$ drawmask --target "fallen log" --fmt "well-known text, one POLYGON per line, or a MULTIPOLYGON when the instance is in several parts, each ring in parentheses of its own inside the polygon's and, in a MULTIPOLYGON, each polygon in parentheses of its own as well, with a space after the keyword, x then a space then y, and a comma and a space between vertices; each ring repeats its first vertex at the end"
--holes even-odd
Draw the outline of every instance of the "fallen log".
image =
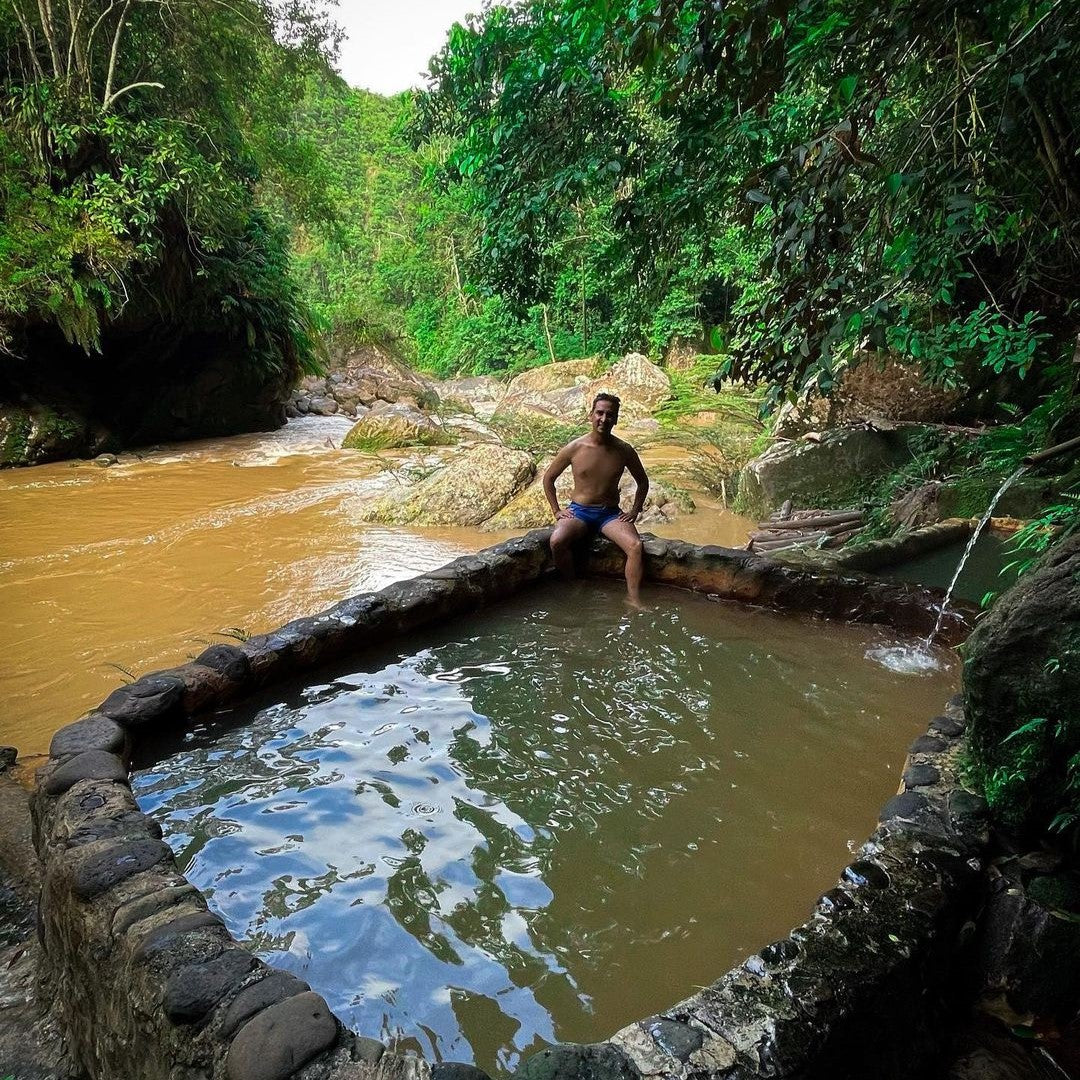
POLYGON ((762 529, 796 529, 805 528, 809 525, 815 528, 822 526, 853 522, 863 520, 863 513, 859 511, 825 513, 812 518, 793 518, 782 521, 759 522, 758 526, 762 529))

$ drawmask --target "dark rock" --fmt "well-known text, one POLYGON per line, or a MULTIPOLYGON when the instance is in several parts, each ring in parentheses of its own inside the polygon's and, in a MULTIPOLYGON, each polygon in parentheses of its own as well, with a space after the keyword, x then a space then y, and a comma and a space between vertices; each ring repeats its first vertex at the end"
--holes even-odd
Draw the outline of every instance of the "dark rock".
POLYGON ((849 892, 839 887, 827 891, 818 900, 817 907, 821 912, 827 915, 849 910, 855 906, 855 901, 849 892))
POLYGON ((455 1062, 439 1062, 432 1065, 431 1070, 431 1080, 490 1080, 487 1074, 473 1065, 455 1062))
POLYGON ((875 863, 865 860, 859 860, 845 868, 842 875, 846 880, 857 886, 868 886, 874 888, 886 888, 890 883, 890 878, 887 872, 875 863))
POLYGON ((972 758, 987 772, 997 769, 1023 774, 1024 783, 1012 785, 998 802, 997 813, 1011 826, 1045 827, 1057 812, 1077 805, 1075 792, 1068 791, 1067 772, 1061 765, 1080 752, 1080 722, 1076 721, 1075 704, 1080 696, 1080 535, 1074 535, 1054 547, 1037 567, 1027 573, 1001 597, 971 635, 965 650, 964 681, 972 758), (1052 744, 1048 739, 1038 754, 1029 753, 1030 739, 1009 737, 1026 722, 1039 717, 1047 719, 1046 733, 1055 731, 1052 744))
POLYGON ((1043 875, 1033 878, 1028 885, 1027 892, 1031 900, 1050 910, 1080 917, 1080 877, 1067 873, 1056 874, 1044 873, 1043 875))
POLYGON ((102 713, 94 713, 86 717, 60 728, 52 738, 49 751, 51 757, 58 758, 70 757, 89 751, 98 751, 125 757, 128 739, 126 733, 122 727, 102 713))
POLYGON ((252 672, 250 659, 240 647, 223 644, 215 644, 208 648, 196 658, 195 663, 221 673, 232 681, 243 682, 251 677, 252 672))
POLYGON ((274 971, 266 977, 243 988, 229 1004, 217 1032, 217 1038, 229 1040, 235 1032, 255 1014, 281 1001, 310 990, 309 984, 286 972, 274 971))
POLYGON ((639 1080, 640 1072, 624 1053, 609 1043, 586 1045, 561 1045, 540 1051, 519 1067, 513 1075, 518 1080, 639 1080))
POLYGON ((1071 1019, 1080 1007, 1080 922, 1058 916, 1032 898, 1014 881, 988 897, 981 927, 979 967, 984 987, 991 993, 1003 990, 1013 1010, 1064 1023, 1071 1019))
POLYGON ((101 467, 108 467, 118 463, 118 457, 114 454, 108 453, 104 453, 97 456, 94 460, 97 465, 101 467))
POLYGON ((930 800, 924 795, 916 792, 905 792, 891 798, 883 807, 880 816, 882 822, 890 821, 894 819, 917 820, 924 816, 931 808, 930 800))
POLYGON ((353 1040, 352 1055, 355 1060, 371 1065, 377 1065, 387 1050, 385 1045, 377 1039, 356 1035, 353 1040))
POLYGON ((968 832, 980 827, 985 823, 988 815, 988 805, 983 797, 962 789, 958 789, 950 793, 948 800, 949 816, 954 828, 962 832, 968 832))
POLYGON ((256 958, 242 949, 234 948, 226 951, 206 963, 184 967, 170 975, 166 983, 163 999, 163 1008, 170 1021, 175 1024, 190 1024, 201 1020, 256 964, 256 958))
POLYGON ((122 760, 113 754, 98 750, 91 750, 78 754, 56 767, 42 781, 40 786, 45 795, 54 797, 66 791, 76 783, 82 780, 100 780, 126 782, 128 778, 128 771, 122 760))
POLYGON ((226 1061, 227 1080, 284 1080, 318 1054, 330 1047, 338 1036, 337 1022, 320 996, 312 992, 306 992, 286 999, 258 1013, 241 1028, 230 1046, 226 1061))
POLYGON ((789 938, 785 938, 764 947, 760 952, 760 956, 765 963, 773 967, 784 966, 798 957, 800 950, 798 944, 789 938))
POLYGON ((17 748, 9 746, 0 746, 0 772, 6 771, 15 765, 17 758, 17 748))
POLYGON ((170 718, 178 712, 186 685, 180 677, 172 675, 148 675, 113 692, 101 706, 100 711, 126 727, 138 727, 151 722, 170 718))
POLYGON ((224 930, 224 925, 220 918, 207 910, 202 910, 183 915, 153 929, 140 940, 133 952, 133 961, 144 962, 170 946, 178 936, 197 930, 212 927, 224 930))
POLYGON ((701 1032, 685 1024, 662 1017, 654 1017, 644 1020, 641 1024, 661 1049, 666 1053, 685 1063, 695 1051, 699 1050, 703 1044, 704 1038, 701 1032))
POLYGON ((965 696, 963 692, 960 692, 949 698, 948 705, 957 709, 963 709, 965 705, 965 696))
POLYGON ((904 771, 902 779, 908 789, 928 786, 937 783, 940 778, 940 771, 930 764, 915 764, 910 766, 904 771))
POLYGON ((961 734, 964 730, 965 725, 962 720, 942 715, 932 719, 929 726, 931 731, 938 735, 946 737, 955 737, 961 734))
POLYGON ((910 746, 909 751, 912 754, 925 753, 936 753, 940 752, 946 748, 946 744, 943 739, 937 737, 932 735, 923 735, 916 739, 910 746))
POLYGON ((71 855, 69 870, 72 892, 82 900, 90 900, 117 884, 141 872, 172 858, 171 848, 162 841, 147 838, 124 841, 108 847, 104 850, 74 849, 71 855))
POLYGON ((1018 864, 1021 869, 1045 874, 1052 873, 1062 864, 1063 857, 1060 852, 1040 850, 1027 853, 1018 859, 1018 864))
POLYGON ((129 810, 110 816, 94 816, 89 821, 73 830, 67 837, 66 846, 70 848, 102 840, 124 837, 134 839, 148 836, 154 839, 162 839, 162 830, 160 824, 148 816, 137 810, 129 810))
POLYGON ((164 909, 196 898, 202 895, 189 883, 172 886, 155 883, 153 890, 124 903, 114 914, 112 924, 112 932, 115 937, 123 935, 135 924, 164 909))

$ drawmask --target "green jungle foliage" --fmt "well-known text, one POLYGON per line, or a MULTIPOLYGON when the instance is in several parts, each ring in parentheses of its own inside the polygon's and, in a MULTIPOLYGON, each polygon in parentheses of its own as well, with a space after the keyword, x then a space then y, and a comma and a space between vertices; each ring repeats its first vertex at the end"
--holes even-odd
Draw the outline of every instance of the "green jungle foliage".
POLYGON ((585 303, 610 305, 601 318, 617 325, 626 345, 652 340, 658 313, 667 312, 666 332, 719 327, 728 347, 721 374, 770 384, 774 401, 787 388, 829 390, 859 346, 886 347, 923 364, 929 377, 957 383, 977 367, 1015 382, 1055 358, 1062 333, 1075 323, 1080 246, 1077 100, 1080 83, 1080 8, 1064 0, 994 0, 977 6, 957 0, 754 0, 721 6, 701 0, 532 0, 516 7, 496 7, 454 31, 432 68, 434 87, 420 98, 418 135, 453 140, 442 180, 463 190, 482 224, 475 268, 484 286, 507 297, 516 312, 557 298, 570 252, 586 267, 585 303))
POLYGON ((292 128, 290 110, 302 89, 305 72, 325 66, 334 31, 304 0, 275 5, 267 0, 176 0, 167 4, 142 0, 55 5, 18 0, 0 7, 0 347, 9 349, 21 330, 53 326, 86 351, 98 350, 109 324, 151 318, 185 327, 215 326, 248 345, 252 356, 272 370, 312 362, 316 344, 290 269, 286 234, 259 206, 261 186, 314 220, 331 214, 316 152, 292 128))

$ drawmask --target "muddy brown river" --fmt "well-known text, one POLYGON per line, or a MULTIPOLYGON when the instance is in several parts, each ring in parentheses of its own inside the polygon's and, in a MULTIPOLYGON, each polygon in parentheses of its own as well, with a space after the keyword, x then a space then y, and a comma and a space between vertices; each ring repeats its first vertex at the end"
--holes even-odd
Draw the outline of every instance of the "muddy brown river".
MULTIPOLYGON (((365 455, 335 448, 352 423, 344 417, 295 420, 280 431, 189 443, 121 456, 120 463, 106 469, 84 460, 0 472, 0 686, 5 704, 0 739, 27 756, 45 753, 54 730, 85 712, 131 676, 185 662, 213 642, 268 630, 295 617, 311 614, 350 594, 379 588, 499 541, 505 535, 469 529, 387 528, 359 521, 357 506, 407 477, 422 461, 408 454, 365 455)), ((748 522, 705 501, 698 512, 648 530, 701 543, 743 544, 748 522)))

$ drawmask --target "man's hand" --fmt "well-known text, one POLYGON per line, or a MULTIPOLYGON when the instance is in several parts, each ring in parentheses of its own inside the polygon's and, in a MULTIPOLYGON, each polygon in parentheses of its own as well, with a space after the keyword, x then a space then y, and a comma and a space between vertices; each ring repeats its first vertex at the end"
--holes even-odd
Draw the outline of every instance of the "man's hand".
POLYGON ((618 516, 617 520, 634 524, 642 512, 639 510, 632 510, 630 511, 622 511, 618 516))
POLYGON ((562 508, 555 511, 555 519, 557 520, 572 519, 574 516, 570 509, 562 508))

